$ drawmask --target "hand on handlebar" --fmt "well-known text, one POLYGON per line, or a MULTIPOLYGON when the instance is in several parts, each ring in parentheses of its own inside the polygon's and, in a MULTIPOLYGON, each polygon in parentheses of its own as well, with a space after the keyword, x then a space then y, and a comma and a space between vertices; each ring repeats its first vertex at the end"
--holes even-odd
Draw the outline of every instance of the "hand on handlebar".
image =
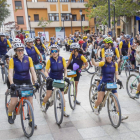
POLYGON ((69 84, 70 84, 70 80, 66 77, 64 77, 64 81, 65 81, 69 84))
POLYGON ((15 90, 16 88, 15 84, 11 84, 10 87, 11 90, 15 90))
POLYGON ((37 91, 40 87, 39 83, 36 82, 34 85, 36 88, 37 91))
POLYGON ((117 80, 117 84, 120 85, 120 89, 119 87, 120 90, 123 86, 122 81, 121 82, 118 78, 117 80))

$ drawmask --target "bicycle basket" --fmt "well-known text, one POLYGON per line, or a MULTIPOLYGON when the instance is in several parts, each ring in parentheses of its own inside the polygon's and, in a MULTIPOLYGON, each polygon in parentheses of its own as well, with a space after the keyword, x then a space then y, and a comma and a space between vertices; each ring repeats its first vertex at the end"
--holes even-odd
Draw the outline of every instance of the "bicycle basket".
POLYGON ((58 88, 64 88, 65 85, 63 80, 54 80, 52 86, 58 88))
POLYGON ((38 64, 34 65, 34 66, 36 70, 41 70, 42 69, 42 65, 41 64, 38 64))
POLYGON ((106 86, 106 90, 113 90, 117 89, 117 87, 116 83, 107 83, 106 86))
POLYGON ((31 86, 27 86, 23 87, 24 86, 20 87, 19 92, 19 93, 21 96, 22 97, 26 97, 33 96, 33 87, 31 86))
POLYGON ((122 60, 123 59, 124 60, 128 60, 128 56, 123 56, 122 60))
POLYGON ((71 72, 67 72, 67 77, 76 77, 77 76, 76 71, 69 71, 71 72))

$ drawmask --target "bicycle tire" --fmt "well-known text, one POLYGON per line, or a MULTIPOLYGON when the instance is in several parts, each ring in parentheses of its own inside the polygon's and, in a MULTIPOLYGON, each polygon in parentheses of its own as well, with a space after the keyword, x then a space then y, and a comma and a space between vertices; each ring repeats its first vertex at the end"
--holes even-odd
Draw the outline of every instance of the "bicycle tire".
POLYGON ((138 76, 134 74, 131 74, 127 79, 126 84, 127 94, 128 94, 130 98, 134 99, 135 97, 136 91, 134 91, 134 95, 131 94, 132 90, 135 89, 133 87, 137 88, 134 90, 138 90, 137 89, 138 84, 137 86, 136 83, 134 85, 130 85, 130 88, 131 92, 129 90, 129 84, 128 86, 129 80, 130 80, 131 84, 132 82, 131 83, 132 80, 129 79, 131 78, 133 75, 137 83, 139 83, 139 79, 137 78, 138 76))
POLYGON ((87 72, 90 74, 94 74, 94 70, 95 68, 93 67, 95 66, 91 64, 91 61, 88 61, 88 65, 87 72), (93 69, 89 69, 92 68, 93 68, 93 69), (93 71, 90 71, 91 70, 93 71))
POLYGON ((58 89, 58 91, 57 89, 55 93, 54 106, 54 110, 56 122, 59 126, 61 124, 63 120, 64 110, 63 99, 61 91, 58 89), (60 114, 61 112, 60 119, 58 119, 58 116, 57 109, 60 108, 60 114), (58 108, 57 106, 57 99, 60 101, 59 106, 58 108))
POLYGON ((5 80, 3 79, 5 78, 4 74, 5 72, 4 71, 4 67, 1 67, 1 71, 3 83, 4 83, 5 80))
MULTIPOLYGON (((107 104, 108 113, 109 117, 111 123, 114 128, 118 128, 120 126, 121 120, 121 110, 119 102, 116 96, 114 95, 116 94, 111 93, 109 96, 111 97, 108 97, 107 104), (118 117, 118 121, 117 124, 114 124, 113 120, 112 119, 110 111, 110 107, 108 106, 110 106, 110 102, 114 100, 112 98, 116 99, 115 100, 114 102, 116 102, 117 106, 118 106, 118 111, 114 113, 116 114, 112 114, 114 115, 113 117, 114 119, 114 116, 117 117, 118 117), (112 99, 112 100, 111 101, 111 99, 112 99), (119 113, 118 114, 118 112, 119 112, 119 113)), ((112 108, 116 110, 116 107, 112 108)), ((115 120, 116 120, 116 119, 115 118, 115 120)), ((114 103, 114 104, 115 104, 115 103, 114 103)))
POLYGON ((94 81, 95 83, 94 78, 97 78, 94 76, 98 76, 96 77, 101 78, 99 76, 100 74, 96 72, 95 71, 91 78, 90 85, 91 87, 93 83, 94 84, 95 84, 94 81))
POLYGON ((126 64, 125 67, 125 72, 127 78, 130 74, 130 68, 129 64, 126 64))
POLYGON ((93 85, 90 86, 89 95, 89 99, 90 105, 94 113, 95 100, 96 102, 97 99, 97 93, 96 89, 97 91, 97 86, 93 84, 93 85), (92 90, 94 87, 95 89, 95 91, 93 93, 92 90))
POLYGON ((40 93, 39 98, 40 96, 40 105, 42 108, 42 103, 44 98, 46 94, 46 83, 42 83, 44 84, 41 84, 40 93), (45 87, 45 95, 44 92, 44 85, 45 87))
MULTIPOLYGON (((33 135, 34 131, 34 117, 33 110, 31 104, 28 100, 24 100, 23 102, 23 106, 22 105, 22 103, 20 107, 21 107, 20 112, 21 110, 20 114, 21 118, 21 123, 24 134, 27 138, 31 137, 33 135), (23 119, 23 111, 22 107, 23 107, 25 107, 25 102, 27 104, 28 108, 29 111, 30 109, 30 113, 32 117, 32 127, 29 128, 31 128, 31 132, 28 134, 25 129, 23 119)), ((24 113, 24 115, 25 115, 25 114, 24 113)), ((28 114, 28 116, 29 116, 29 115, 28 114)), ((29 120, 29 117, 28 118, 29 120)))
POLYGON ((71 109, 73 109, 74 111, 76 104, 76 90, 74 88, 74 82, 72 80, 70 86, 69 84, 68 94, 69 102, 71 109), (73 85, 73 93, 71 89, 71 88, 73 85), (71 99, 72 95, 74 98, 74 100, 71 99), (73 103, 72 104, 72 102, 73 102, 73 103))

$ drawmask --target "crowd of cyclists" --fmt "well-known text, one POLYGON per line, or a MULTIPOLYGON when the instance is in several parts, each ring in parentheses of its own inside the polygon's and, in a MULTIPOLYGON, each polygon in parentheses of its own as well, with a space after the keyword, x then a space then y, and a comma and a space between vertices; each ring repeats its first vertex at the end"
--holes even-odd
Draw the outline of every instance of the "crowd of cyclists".
MULTIPOLYGON (((138 33, 134 38, 131 36, 121 31, 121 35, 116 38, 112 37, 112 33, 109 31, 107 35, 103 35, 100 33, 97 35, 96 33, 92 34, 86 34, 74 33, 74 35, 70 35, 63 40, 55 38, 55 36, 50 38, 49 44, 47 46, 45 39, 42 39, 41 34, 33 39, 23 33, 17 32, 17 36, 13 40, 9 38, 9 35, 4 33, 0 33, 0 57, 3 62, 6 61, 7 65, 9 66, 8 71, 8 76, 7 85, 11 92, 11 99, 10 104, 8 110, 8 123, 13 124, 14 120, 12 117, 12 113, 18 101, 19 96, 16 91, 16 85, 23 85, 21 84, 32 85, 32 84, 36 87, 37 91, 41 86, 38 82, 35 70, 35 65, 44 62, 46 63, 45 70, 41 68, 41 72, 47 77, 43 80, 46 82, 46 95, 43 100, 42 105, 42 110, 43 112, 48 104, 48 100, 51 96, 53 88, 52 84, 52 79, 59 80, 63 80, 70 83, 69 79, 67 76, 67 69, 76 70, 76 75, 74 78, 75 83, 76 95, 77 97, 78 89, 78 85, 81 75, 81 71, 85 69, 88 65, 87 61, 84 54, 88 52, 91 61, 93 66, 101 67, 101 73, 100 80, 98 84, 98 97, 95 103, 94 109, 94 113, 98 116, 98 107, 101 103, 104 97, 105 93, 105 87, 101 87, 103 83, 114 82, 114 75, 116 78, 116 83, 122 86, 122 82, 119 78, 120 67, 122 59, 122 56, 128 56, 131 63, 131 71, 137 71, 137 65, 140 64, 140 37, 138 33), (67 62, 63 56, 60 56, 60 50, 63 43, 65 51, 70 51, 70 56, 67 62), (46 61, 46 55, 50 55, 48 61, 46 61)), ((69 116, 66 112, 65 100, 64 93, 64 88, 60 88, 63 96, 64 108, 64 116, 68 117, 69 116)), ((27 98, 33 108, 33 96, 27 98)), ((136 94, 136 98, 139 98, 140 88, 139 84, 136 94)), ((117 90, 111 90, 116 96, 118 98, 117 90)), ((29 126, 32 127, 32 117, 29 121, 29 126)), ((127 119, 129 116, 122 116, 121 120, 127 119)), ((76 100, 76 104, 80 104, 80 101, 76 100)), ((34 126, 36 129, 37 125, 34 126)))

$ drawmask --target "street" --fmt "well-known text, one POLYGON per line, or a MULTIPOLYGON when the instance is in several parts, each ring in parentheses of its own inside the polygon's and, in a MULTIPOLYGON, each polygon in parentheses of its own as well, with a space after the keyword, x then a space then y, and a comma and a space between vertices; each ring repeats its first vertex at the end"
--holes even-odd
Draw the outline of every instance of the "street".
MULTIPOLYGON (((127 115, 130 117, 121 123, 120 127, 116 129, 112 127, 111 123, 109 119, 107 109, 107 105, 103 108, 99 116, 95 115, 90 106, 89 100, 89 96, 90 80, 92 75, 87 73, 88 72, 83 72, 79 82, 78 91, 78 95, 77 99, 81 102, 81 105, 77 105, 74 111, 70 108, 68 99, 68 95, 65 95, 66 103, 66 112, 71 116, 68 118, 64 117, 63 122, 60 127, 56 124, 54 112, 54 106, 49 108, 46 114, 42 113, 39 103, 38 97, 39 93, 36 93, 37 99, 34 98, 34 113, 35 123, 37 124, 37 128, 34 133, 30 140, 139 140, 140 138, 140 100, 134 100, 129 97, 126 91, 126 81, 127 79, 123 71, 119 79, 123 82, 124 89, 118 89, 119 101, 121 106, 121 110, 123 115, 127 115)), ((5 92, 8 86, 3 84, 1 76, 0 77, 0 112, 1 110, 0 117, 0 140, 28 140, 24 135, 22 128, 20 119, 20 115, 17 116, 14 124, 10 125, 7 118, 5 108, 5 92)), ((63 56, 66 59, 68 59, 70 55, 70 52, 65 52, 62 48, 59 56, 63 56)))

